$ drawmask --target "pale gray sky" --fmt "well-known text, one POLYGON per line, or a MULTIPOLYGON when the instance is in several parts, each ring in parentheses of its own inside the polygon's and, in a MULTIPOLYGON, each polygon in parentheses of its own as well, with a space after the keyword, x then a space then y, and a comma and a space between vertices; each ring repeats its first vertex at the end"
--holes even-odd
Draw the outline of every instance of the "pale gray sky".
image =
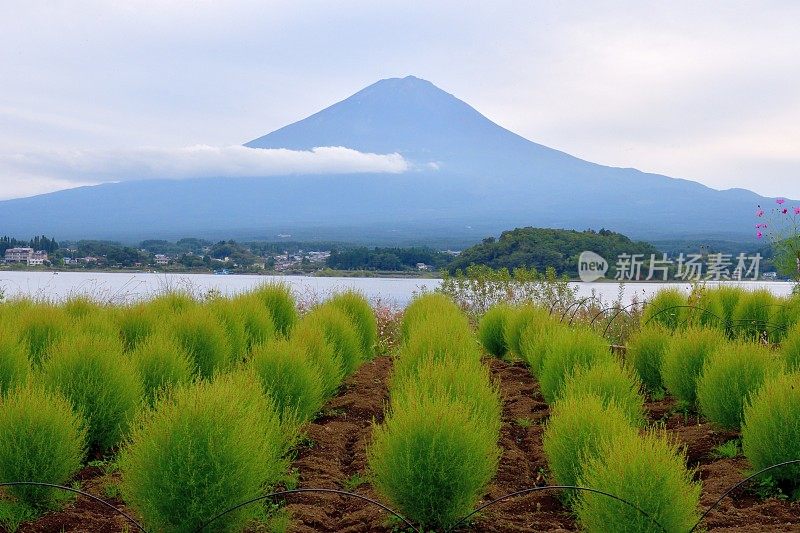
MULTIPOLYGON (((530 139, 598 163, 629 167, 697 180, 716 188, 745 187, 766 195, 800 196, 800 2, 670 1, 517 2, 307 1, 128 1, 4 0, 0 5, 0 198, 24 196, 83 183, 102 181, 132 169, 150 168, 151 162, 198 153, 239 154, 232 147, 311 114, 382 78, 415 74, 458 96, 498 123, 530 139)), ((346 169, 397 171, 404 164, 395 157, 371 158, 365 154, 320 153, 311 157, 301 154, 267 156, 268 163, 247 161, 245 175, 256 165, 295 164, 314 169, 343 164, 346 169)), ((172 162, 178 174, 207 159, 172 162)), ((216 168, 242 167, 235 154, 232 161, 215 159, 216 168)))

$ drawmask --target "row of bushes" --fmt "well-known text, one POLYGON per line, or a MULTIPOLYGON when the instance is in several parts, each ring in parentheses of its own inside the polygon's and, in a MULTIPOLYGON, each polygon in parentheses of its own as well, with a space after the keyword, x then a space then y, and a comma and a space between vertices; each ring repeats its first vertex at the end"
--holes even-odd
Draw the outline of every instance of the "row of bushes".
POLYGON ((573 510, 586 531, 663 531, 688 531, 696 522, 700 488, 685 465, 685 458, 678 446, 662 432, 643 430, 646 424, 641 381, 611 350, 606 340, 584 327, 568 327, 550 316, 547 310, 530 306, 513 307, 499 306, 488 311, 479 325, 480 338, 485 348, 495 356, 514 356, 525 361, 539 384, 542 395, 552 410, 543 435, 543 447, 553 484, 568 487, 586 487, 612 494, 625 502, 598 493, 576 489, 563 491, 565 501, 573 510))
POLYGON ((699 288, 688 294, 678 289, 662 290, 652 297, 643 310, 642 321, 643 325, 658 324, 672 331, 694 326, 717 329, 731 339, 779 343, 785 338, 790 329, 800 321, 800 296, 779 297, 766 290, 757 290, 751 291, 740 288, 723 286, 718 288, 699 288))
POLYGON ((425 527, 448 527, 470 512, 495 473, 500 453, 497 443, 500 429, 501 407, 498 390, 491 381, 488 370, 481 362, 481 353, 466 317, 450 299, 440 294, 430 294, 415 299, 407 308, 401 326, 402 344, 397 355, 390 383, 391 398, 384 423, 373 427, 373 441, 368 452, 369 464, 375 487, 394 506, 403 512, 407 518, 425 527))
MULTIPOLYGON (((373 354, 376 334, 375 316, 365 298, 353 293, 340 294, 299 318, 294 300, 285 286, 273 285, 231 299, 217 298, 203 303, 183 294, 168 294, 147 303, 125 308, 99 306, 87 300, 71 300, 60 306, 15 302, 0 306, 0 481, 34 481, 65 484, 87 459, 114 453, 118 448, 124 498, 155 531, 191 531, 218 512, 262 493, 285 473, 285 457, 302 424, 312 418, 348 375, 373 354)), ((47 489, 19 486, 10 490, 21 505, 38 512, 57 503, 57 493, 47 489)), ((236 530, 259 509, 251 506, 226 516, 213 530, 236 530)))

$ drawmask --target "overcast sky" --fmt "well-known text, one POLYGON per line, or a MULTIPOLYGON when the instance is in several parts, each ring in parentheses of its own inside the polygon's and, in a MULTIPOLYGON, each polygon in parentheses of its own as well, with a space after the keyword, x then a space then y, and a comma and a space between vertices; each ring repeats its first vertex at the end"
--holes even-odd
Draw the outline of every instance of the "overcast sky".
POLYGON ((331 169, 399 172, 406 164, 395 155, 376 157, 355 152, 275 153, 256 160, 231 148, 317 111, 382 78, 416 74, 464 100, 496 122, 532 140, 591 161, 693 179, 716 188, 745 187, 766 195, 800 197, 800 2, 673 1, 669 2, 534 2, 292 1, 66 1, 6 0, 0 3, 0 198, 27 196, 60 188, 130 176, 131 168, 149 177, 167 167, 179 178, 202 163, 240 175, 271 169, 331 169))

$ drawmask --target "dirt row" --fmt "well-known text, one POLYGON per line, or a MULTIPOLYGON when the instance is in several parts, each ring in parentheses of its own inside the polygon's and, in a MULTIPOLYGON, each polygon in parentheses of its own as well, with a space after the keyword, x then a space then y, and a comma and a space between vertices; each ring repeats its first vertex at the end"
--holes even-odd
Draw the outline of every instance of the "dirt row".
MULTIPOLYGON (((380 357, 361 367, 344 385, 339 395, 326 406, 322 416, 308 426, 305 437, 298 446, 292 468, 297 472, 298 486, 352 491, 368 498, 380 499, 366 479, 366 451, 374 423, 381 423, 388 397, 387 381, 391 370, 391 358, 380 357)), ((497 475, 489 487, 481 503, 547 482, 547 466, 542 449, 543 426, 549 412, 536 383, 523 364, 493 360, 488 361, 493 378, 500 384, 503 404, 503 416, 500 445, 503 451, 497 475)), ((748 465, 743 458, 717 458, 714 448, 738 435, 728 432, 720 432, 698 418, 677 413, 671 400, 647 403, 650 421, 663 423, 687 448, 689 465, 703 482, 701 507, 708 508, 730 487, 743 479, 748 465)), ((399 524, 390 514, 363 500, 336 495, 307 493, 289 496, 282 503, 291 517, 291 532, 372 532, 391 531, 399 524)), ((496 532, 574 531, 578 529, 573 517, 554 493, 538 492, 496 504, 480 513, 466 530, 496 532)), ((721 532, 800 532, 800 504, 774 499, 762 501, 751 492, 739 490, 711 513, 703 523, 705 529, 721 532)), ((62 510, 47 515, 19 529, 24 532, 108 532, 131 531, 124 519, 96 502, 80 498, 62 510)), ((124 503, 113 496, 117 478, 96 467, 87 467, 79 476, 83 488, 125 510, 124 503)))

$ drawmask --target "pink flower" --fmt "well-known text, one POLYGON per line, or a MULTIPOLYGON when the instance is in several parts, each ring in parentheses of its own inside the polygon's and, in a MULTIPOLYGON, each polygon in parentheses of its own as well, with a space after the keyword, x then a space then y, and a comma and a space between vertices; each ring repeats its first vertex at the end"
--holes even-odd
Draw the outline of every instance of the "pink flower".
POLYGON ((757 210, 756 215, 758 217, 762 217, 764 215, 764 211, 762 209, 758 209, 760 210, 757 210))
POLYGON ((758 232, 757 233, 757 238, 760 239, 764 236, 763 235, 761 231, 760 231, 758 232))
POLYGON ((777 198, 776 201, 777 204, 780 205, 784 204, 786 200, 783 198, 777 198))
POLYGON ((795 207, 794 210, 794 214, 796 215, 800 215, 800 207, 795 207))
POLYGON ((782 214, 786 214, 788 213, 788 209, 784 208, 782 211, 782 214))

